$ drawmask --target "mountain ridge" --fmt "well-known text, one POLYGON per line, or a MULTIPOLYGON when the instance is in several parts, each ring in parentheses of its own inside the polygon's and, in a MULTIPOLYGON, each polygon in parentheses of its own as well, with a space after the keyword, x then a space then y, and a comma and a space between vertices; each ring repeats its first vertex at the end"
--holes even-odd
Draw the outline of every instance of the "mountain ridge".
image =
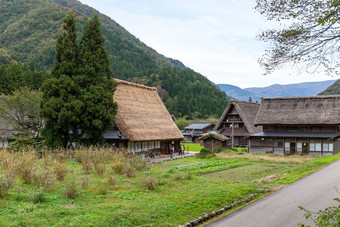
POLYGON ((227 95, 232 96, 233 98, 245 101, 248 101, 250 96, 253 101, 261 102, 261 97, 281 97, 304 96, 311 96, 316 95, 323 91, 335 82, 335 80, 325 80, 327 81, 311 82, 307 82, 287 84, 284 85, 280 84, 273 84, 269 86, 263 87, 251 87, 243 89, 233 85, 225 84, 217 84, 221 89, 221 90, 225 91, 227 95))
POLYGON ((77 21, 77 35, 80 40, 85 22, 96 13, 101 21, 102 35, 105 40, 104 47, 108 53, 110 64, 113 70, 115 78, 150 86, 156 87, 162 99, 170 113, 178 117, 186 116, 190 119, 197 118, 219 117, 228 101, 226 94, 207 78, 185 66, 181 61, 166 57, 145 44, 109 17, 90 7, 76 0, 18 0, 14 1, 0 0, 0 48, 0 65, 8 65, 12 60, 22 63, 34 62, 38 70, 51 69, 54 61, 56 39, 62 31, 63 19, 68 11, 72 11, 77 21))

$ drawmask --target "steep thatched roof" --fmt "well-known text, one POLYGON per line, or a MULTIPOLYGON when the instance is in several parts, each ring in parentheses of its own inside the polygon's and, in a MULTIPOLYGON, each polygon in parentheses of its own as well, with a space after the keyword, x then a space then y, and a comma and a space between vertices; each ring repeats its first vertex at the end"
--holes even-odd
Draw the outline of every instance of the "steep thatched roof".
POLYGON ((131 141, 153 141, 176 140, 183 140, 183 135, 176 125, 170 115, 159 96, 157 92, 156 88, 149 87, 115 79, 118 84, 117 89, 114 94, 114 100, 118 105, 118 110, 115 119, 115 123, 121 133, 131 141))
POLYGON ((247 129, 249 133, 257 133, 263 131, 263 127, 255 127, 254 123, 256 115, 260 107, 260 104, 243 101, 235 100, 230 100, 228 104, 220 118, 214 129, 216 131, 221 128, 223 122, 233 106, 234 106, 237 112, 241 118, 247 129))
POLYGON ((317 96, 295 97, 264 98, 262 98, 261 106, 259 111, 256 117, 255 125, 267 125, 271 124, 280 125, 284 124, 295 125, 311 124, 315 125, 332 124, 340 124, 340 95, 335 95, 333 96, 317 96))
POLYGON ((223 135, 215 133, 209 133, 197 139, 201 140, 205 140, 209 138, 214 138, 221 141, 225 141, 231 139, 223 135))

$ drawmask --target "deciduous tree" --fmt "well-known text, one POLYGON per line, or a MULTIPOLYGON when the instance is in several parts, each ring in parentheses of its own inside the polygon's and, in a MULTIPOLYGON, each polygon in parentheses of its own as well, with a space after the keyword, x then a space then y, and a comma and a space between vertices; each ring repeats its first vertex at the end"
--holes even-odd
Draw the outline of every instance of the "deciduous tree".
POLYGON ((257 0, 257 4, 256 9, 269 20, 276 20, 282 22, 282 27, 265 31, 260 36, 261 39, 272 44, 270 48, 263 57, 259 60, 260 64, 264 67, 267 73, 269 73, 287 63, 298 63, 303 65, 306 72, 325 71, 328 73, 339 73, 338 68, 340 65, 339 59, 340 37, 340 0, 257 0))
POLYGON ((1 97, 0 104, 0 116, 2 128, 1 131, 5 134, 10 134, 26 136, 35 137, 36 139, 39 138, 40 130, 43 126, 43 121, 39 114, 40 110, 41 93, 37 91, 33 91, 26 87, 20 89, 15 91, 10 95, 6 95, 1 97))

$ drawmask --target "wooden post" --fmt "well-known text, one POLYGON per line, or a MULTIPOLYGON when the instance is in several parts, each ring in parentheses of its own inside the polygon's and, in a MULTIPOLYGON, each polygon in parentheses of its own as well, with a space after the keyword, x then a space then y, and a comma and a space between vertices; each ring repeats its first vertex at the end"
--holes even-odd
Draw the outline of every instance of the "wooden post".
POLYGON ((231 146, 233 150, 234 146, 234 124, 232 121, 232 146, 231 146))

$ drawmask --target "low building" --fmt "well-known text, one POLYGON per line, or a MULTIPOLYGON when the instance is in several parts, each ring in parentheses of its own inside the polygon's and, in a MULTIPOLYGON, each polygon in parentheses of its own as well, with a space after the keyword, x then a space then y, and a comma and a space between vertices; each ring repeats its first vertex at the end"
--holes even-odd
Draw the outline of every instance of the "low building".
POLYGON ((131 153, 150 152, 168 153, 171 146, 175 146, 175 152, 180 151, 180 141, 183 140, 183 135, 176 125, 163 103, 158 94, 156 88, 136 84, 116 79, 118 85, 114 95, 114 100, 118 105, 118 109, 115 118, 115 128, 107 131, 104 135, 104 137, 109 144, 113 144, 120 149, 125 149, 131 153))
POLYGON ((340 133, 340 96, 309 96, 307 97, 291 97, 269 98, 262 98, 261 106, 255 120, 255 126, 263 126, 263 132, 257 133, 250 136, 249 145, 249 152, 262 152, 289 155, 289 154, 331 155, 335 154, 339 152, 339 147, 335 146, 337 143, 337 137, 340 133))
POLYGON ((202 139, 204 148, 207 148, 214 152, 218 152, 218 149, 221 148, 226 148, 227 146, 227 141, 231 138, 228 138, 220 134, 213 133, 209 133, 199 138, 200 141, 202 139))
POLYGON ((215 127, 214 130, 217 133, 231 138, 231 140, 227 140, 230 146, 232 142, 235 147, 247 147, 248 143, 248 137, 255 133, 262 132, 262 126, 256 127, 254 125, 255 118, 258 111, 260 107, 260 104, 256 103, 235 100, 231 100, 228 104, 215 127))
POLYGON ((207 133, 212 132, 215 126, 215 124, 213 123, 194 123, 190 125, 186 127, 185 127, 182 133, 184 137, 184 141, 182 142, 193 143, 199 143, 198 138, 202 136, 207 133))

